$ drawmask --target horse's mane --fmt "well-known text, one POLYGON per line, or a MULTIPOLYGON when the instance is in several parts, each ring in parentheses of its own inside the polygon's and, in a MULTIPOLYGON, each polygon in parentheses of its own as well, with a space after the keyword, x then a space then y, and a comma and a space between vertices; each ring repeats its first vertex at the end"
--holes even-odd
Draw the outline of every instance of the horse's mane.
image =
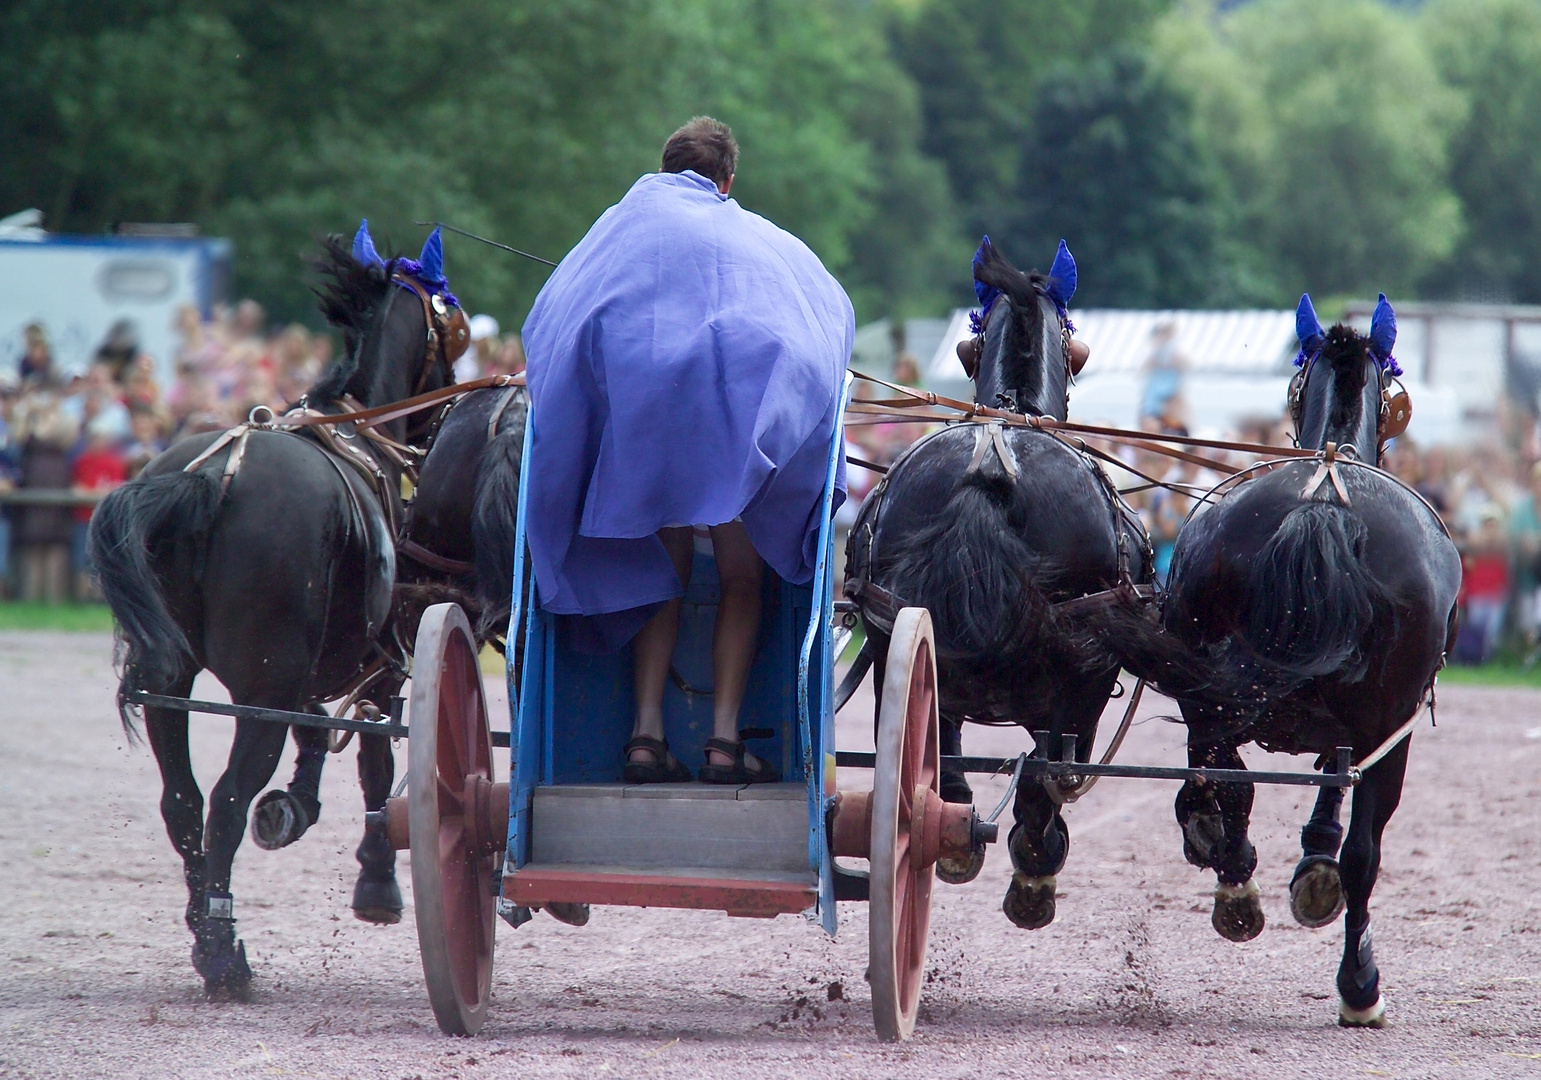
POLYGON ((1337 323, 1327 331, 1322 345, 1320 359, 1329 365, 1334 377, 1334 410, 1328 421, 1331 427, 1345 427, 1358 420, 1358 411, 1367 376, 1369 339, 1345 324, 1337 323))
POLYGON ((390 273, 395 260, 385 265, 365 265, 352 257, 350 240, 340 235, 332 233, 321 240, 323 254, 311 264, 321 280, 312 290, 317 297, 320 310, 329 323, 340 328, 344 336, 344 348, 340 356, 306 394, 313 403, 332 402, 341 396, 357 371, 359 341, 368 330, 375 309, 385 297, 390 286, 390 273))
POLYGON ((1047 280, 1045 275, 1035 272, 1025 272, 1017 268, 986 239, 982 243, 974 265, 974 276, 977 281, 998 289, 1008 297, 1016 308, 1036 311, 1036 300, 1047 280))

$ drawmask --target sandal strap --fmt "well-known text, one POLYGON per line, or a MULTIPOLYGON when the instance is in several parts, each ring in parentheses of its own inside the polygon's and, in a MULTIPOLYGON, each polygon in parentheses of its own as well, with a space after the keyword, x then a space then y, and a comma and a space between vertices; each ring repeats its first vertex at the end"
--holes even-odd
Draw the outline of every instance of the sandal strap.
POLYGON ((664 770, 678 765, 677 760, 669 749, 666 741, 649 736, 642 735, 634 737, 626 743, 623 749, 623 756, 629 760, 633 750, 646 750, 654 755, 653 765, 664 770))

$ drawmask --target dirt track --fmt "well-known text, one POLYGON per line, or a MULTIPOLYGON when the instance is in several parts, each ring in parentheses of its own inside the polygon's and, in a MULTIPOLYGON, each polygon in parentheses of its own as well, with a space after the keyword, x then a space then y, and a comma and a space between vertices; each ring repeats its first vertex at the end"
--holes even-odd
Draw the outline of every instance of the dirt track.
MULTIPOLYGON (((1541 693, 1443 688, 1438 729, 1417 732, 1404 804, 1390 826, 1374 908, 1376 945, 1393 1026, 1381 1032, 1342 1031, 1333 1024, 1340 928, 1308 932, 1288 918, 1286 886, 1310 795, 1301 789, 1260 789, 1253 833, 1269 926, 1257 941, 1237 947, 1209 927, 1211 878, 1182 862, 1170 782, 1108 781, 1068 812, 1073 844, 1055 924, 1033 935, 1013 929, 998 911, 1009 868, 998 850, 973 885, 937 889, 927 986, 916 1040, 897 1048, 875 1042, 865 986, 866 909, 844 904, 838 940, 793 916, 767 922, 688 912, 597 909, 588 928, 567 928, 543 916, 515 932, 500 924, 492 1017, 480 1038, 454 1042, 439 1035, 425 998, 411 917, 392 929, 354 922, 347 906, 362 818, 352 761, 333 759, 324 785, 325 815, 300 844, 275 854, 244 845, 236 862, 236 914, 258 982, 252 1004, 206 1004, 189 963, 181 872, 158 818, 159 781, 147 749, 127 746, 113 714, 109 640, 102 636, 0 634, 0 1076, 637 1077, 723 1076, 978 1077, 1025 1076, 1541 1076, 1541 693)), ((1137 726, 1120 760, 1179 764, 1181 730, 1155 719, 1137 726)), ((195 719, 195 759, 206 792, 229 746, 226 720, 195 719)), ((968 751, 1016 753, 1019 734, 969 730, 968 751)), ((859 748, 866 712, 854 703, 845 747, 859 748)), ((1000 782, 979 785, 978 802, 993 808, 1000 782)), ((1273 767, 1304 768, 1304 759, 1274 759, 1273 767)))

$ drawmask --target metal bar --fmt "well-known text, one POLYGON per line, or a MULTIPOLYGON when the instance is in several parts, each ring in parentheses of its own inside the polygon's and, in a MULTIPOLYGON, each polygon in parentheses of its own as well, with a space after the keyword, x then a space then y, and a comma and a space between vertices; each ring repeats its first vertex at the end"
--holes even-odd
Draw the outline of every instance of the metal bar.
MULTIPOLYGON (((125 694, 125 699, 132 704, 249 719, 329 730, 343 730, 366 734, 405 738, 409 735, 409 727, 396 721, 378 721, 356 720, 251 706, 211 702, 154 694, 143 691, 132 691, 125 694)), ((493 746, 504 747, 509 746, 509 734, 505 731, 492 731, 493 746)))
MULTIPOLYGON (((1022 775, 1032 777, 1091 776, 1254 783, 1322 787, 1353 787, 1359 779, 1355 773, 1333 774, 1122 765, 1048 761, 1038 758, 1028 758, 1022 775)), ((941 767, 969 773, 1008 774, 1014 769, 1017 759, 958 756, 941 756, 941 767)), ((841 767, 875 768, 875 754, 844 751, 836 754, 836 764, 841 767)))

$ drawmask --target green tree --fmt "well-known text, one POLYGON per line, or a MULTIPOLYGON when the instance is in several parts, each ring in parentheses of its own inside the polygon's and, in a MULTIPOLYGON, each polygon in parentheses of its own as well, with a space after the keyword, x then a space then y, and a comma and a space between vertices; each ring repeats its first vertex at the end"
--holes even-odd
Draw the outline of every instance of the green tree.
POLYGON ((1282 300, 1305 289, 1323 293, 1415 292, 1431 271, 1451 255, 1462 232, 1461 207, 1450 185, 1449 134, 1462 118, 1462 98, 1443 83, 1412 15, 1371 0, 1261 0, 1220 15, 1207 3, 1177 11, 1153 36, 1159 64, 1195 101, 1199 137, 1226 167, 1239 207, 1230 244, 1257 252, 1242 263, 1257 287, 1269 288, 1282 300))
POLYGON ((1220 300, 1227 283, 1219 257, 1223 220, 1219 205, 1221 189, 1216 168, 1195 143, 1187 101, 1151 72, 1143 53, 1124 48, 1089 64, 1053 71, 1044 77, 1030 132, 1023 148, 1021 170, 1009 228, 1002 231, 1007 248, 1022 265, 1046 266, 1060 237, 1066 238, 1081 267, 1078 303, 1091 306, 1180 307, 1220 300))
POLYGON ((1541 6, 1533 0, 1441 0, 1426 11, 1426 31, 1444 80, 1464 93, 1470 108, 1452 136, 1452 185, 1462 201, 1468 232, 1454 256, 1429 277, 1429 289, 1433 293, 1460 296, 1496 295, 1528 303, 1541 303, 1541 6))

